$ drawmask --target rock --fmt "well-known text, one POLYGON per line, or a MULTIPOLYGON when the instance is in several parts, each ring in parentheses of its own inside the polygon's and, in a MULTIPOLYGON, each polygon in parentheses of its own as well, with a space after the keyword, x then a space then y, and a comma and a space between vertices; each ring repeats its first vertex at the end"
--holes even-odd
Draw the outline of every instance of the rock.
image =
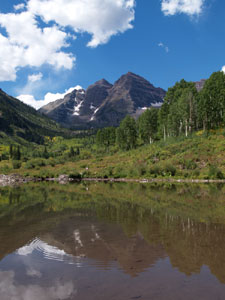
POLYGON ((68 175, 63 174, 58 177, 58 182, 61 184, 65 184, 69 182, 69 180, 70 180, 68 175))

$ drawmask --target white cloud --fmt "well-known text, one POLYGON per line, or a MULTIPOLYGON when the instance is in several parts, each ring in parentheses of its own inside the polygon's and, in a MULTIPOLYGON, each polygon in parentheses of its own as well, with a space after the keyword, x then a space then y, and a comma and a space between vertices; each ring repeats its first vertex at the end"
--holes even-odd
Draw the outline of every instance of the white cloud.
POLYGON ((221 70, 221 71, 225 73, 225 66, 223 66, 221 70))
POLYGON ((35 108, 36 109, 38 109, 45 105, 46 105, 51 102, 64 98, 65 95, 72 92, 74 89, 78 90, 82 89, 82 87, 78 85, 70 88, 64 91, 66 92, 63 93, 50 93, 50 92, 45 95, 43 100, 36 100, 33 95, 26 94, 22 94, 16 97, 16 98, 20 100, 24 103, 29 105, 35 108))
POLYGON ((33 82, 40 81, 42 79, 43 75, 41 72, 37 74, 33 74, 28 76, 28 80, 29 82, 33 82))
POLYGON ((14 8, 17 12, 19 10, 23 10, 25 8, 25 4, 23 3, 19 3, 21 4, 14 5, 14 8))
POLYGON ((67 34, 61 30, 55 25, 51 27, 39 28, 34 15, 28 11, 17 14, 12 13, 6 14, 0 14, 0 25, 5 28, 8 36, 6 37, 0 34, 0 81, 4 81, 15 80, 18 69, 26 66, 35 67, 39 67, 45 64, 50 64, 55 68, 59 68, 63 67, 67 69, 72 69, 75 59, 72 54, 61 51, 62 48, 68 46, 66 42, 67 34))
POLYGON ((125 31, 133 27, 131 23, 134 19, 134 14, 135 0, 59 0, 30 0, 28 3, 28 9, 33 13, 42 17, 45 22, 55 21, 59 25, 64 27, 69 26, 76 32, 86 32, 92 35, 92 39, 87 45, 91 47, 95 47, 101 44, 107 43, 112 36, 125 31))
POLYGON ((159 44, 158 42, 158 46, 162 48, 168 53, 169 51, 169 47, 164 44, 165 43, 160 42, 159 44))
POLYGON ((68 40, 76 39, 76 35, 65 32, 69 26, 77 36, 80 33, 89 33, 92 37, 88 44, 91 47, 95 47, 101 44, 107 43, 112 36, 125 31, 133 27, 135 0, 28 0, 26 4, 22 3, 14 6, 16 13, 0 14, 0 26, 6 30, 6 35, 0 34, 0 81, 12 81, 16 80, 17 71, 24 67, 40 67, 46 63, 57 69, 63 68, 68 69, 72 69, 75 61, 75 55, 66 52, 64 48, 69 46, 68 40), (37 17, 41 17, 45 25, 43 29, 37 21, 37 17))
POLYGON ((173 15, 177 14, 182 13, 189 15, 189 16, 198 15, 202 12, 203 6, 205 0, 162 0, 161 8, 164 14, 167 15, 173 15))

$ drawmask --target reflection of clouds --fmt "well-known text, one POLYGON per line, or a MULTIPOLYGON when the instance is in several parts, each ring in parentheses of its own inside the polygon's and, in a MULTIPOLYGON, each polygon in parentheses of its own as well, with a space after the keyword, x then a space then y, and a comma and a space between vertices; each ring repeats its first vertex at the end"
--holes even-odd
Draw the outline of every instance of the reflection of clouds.
POLYGON ((26 270, 26 273, 28 276, 41 278, 42 275, 40 271, 39 273, 39 271, 32 268, 30 268, 26 270))
POLYGON ((3 300, 62 300, 67 299, 76 293, 76 291, 72 282, 68 282, 64 284, 57 281, 54 286, 48 287, 44 287, 37 285, 26 285, 28 286, 21 285, 17 285, 14 280, 15 274, 13 271, 6 271, 4 272, 0 271, 0 299, 3 300))

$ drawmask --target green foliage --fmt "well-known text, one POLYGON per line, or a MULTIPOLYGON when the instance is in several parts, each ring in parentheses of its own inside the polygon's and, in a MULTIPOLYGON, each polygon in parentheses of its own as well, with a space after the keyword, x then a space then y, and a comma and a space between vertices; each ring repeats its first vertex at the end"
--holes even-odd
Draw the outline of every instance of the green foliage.
POLYGON ((199 122, 202 128, 206 130, 214 129, 224 125, 225 123, 225 76, 224 72, 214 72, 210 77, 205 83, 204 87, 199 94, 198 113, 199 111, 199 122))
POLYGON ((76 180, 80 180, 82 177, 80 173, 74 170, 75 171, 73 171, 69 174, 69 178, 72 179, 76 180))
POLYGON ((20 169, 21 167, 21 162, 17 160, 13 160, 12 163, 13 169, 20 169))
POLYGON ((120 123, 120 125, 116 132, 116 138, 117 144, 121 150, 127 150, 134 149, 137 145, 137 129, 135 120, 132 117, 128 116, 120 123))
POLYGON ((151 108, 149 111, 149 109, 144 112, 139 118, 138 121, 138 128, 139 134, 141 138, 144 143, 149 143, 151 144, 156 138, 158 130, 158 114, 159 110, 155 108, 151 108))
POLYGON ((169 164, 167 164, 164 169, 164 170, 166 174, 164 175, 175 176, 177 171, 175 167, 173 165, 169 164))
POLYGON ((224 179, 225 177, 223 173, 218 167, 214 165, 210 165, 208 174, 209 178, 214 179, 224 179))
POLYGON ((116 140, 116 129, 113 127, 105 127, 107 128, 99 129, 96 136, 96 142, 98 146, 102 146, 107 147, 114 145, 116 140))
MULTIPOLYGON (((0 129, 1 133, 6 134, 10 139, 20 143, 33 142, 39 144, 44 144, 44 137, 47 135, 52 137, 58 135, 63 135, 69 137, 70 133, 68 130, 60 128, 60 126, 53 121, 46 117, 39 114, 36 110, 16 99, 9 96, 0 89, 0 109, 1 113, 0 122, 0 129)), ((12 159, 12 150, 10 153, 12 159)))

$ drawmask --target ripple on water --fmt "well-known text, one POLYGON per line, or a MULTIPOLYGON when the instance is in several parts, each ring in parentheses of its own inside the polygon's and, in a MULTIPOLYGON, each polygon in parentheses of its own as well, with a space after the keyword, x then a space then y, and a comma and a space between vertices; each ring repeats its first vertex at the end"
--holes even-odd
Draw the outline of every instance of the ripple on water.
POLYGON ((58 248, 54 246, 52 246, 43 241, 38 238, 36 238, 26 245, 18 249, 16 252, 17 255, 25 256, 32 255, 36 252, 37 252, 42 255, 44 259, 50 260, 67 263, 68 264, 73 264, 77 266, 78 267, 82 267, 82 261, 83 257, 79 256, 73 256, 58 248))

